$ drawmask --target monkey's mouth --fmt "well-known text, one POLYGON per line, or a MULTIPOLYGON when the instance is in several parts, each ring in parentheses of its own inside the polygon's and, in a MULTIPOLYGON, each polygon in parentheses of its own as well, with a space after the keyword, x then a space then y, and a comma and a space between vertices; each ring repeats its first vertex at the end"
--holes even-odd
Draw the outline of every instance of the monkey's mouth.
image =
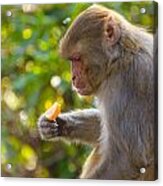
POLYGON ((81 85, 77 86, 74 85, 77 90, 82 90, 86 88, 85 85, 81 85))
POLYGON ((77 79, 75 78, 73 78, 72 81, 72 89, 74 90, 81 95, 84 95, 82 96, 86 95, 90 95, 91 91, 89 86, 87 86, 85 82, 77 79))
POLYGON ((85 95, 86 90, 83 88, 77 88, 76 90, 79 94, 84 95, 85 95))
POLYGON ((72 87, 73 85, 73 90, 77 91, 79 93, 84 91, 85 90, 85 86, 75 86, 73 83, 72 87))
POLYGON ((91 90, 89 89, 87 88, 89 87, 83 86, 78 86, 78 87, 74 85, 72 86, 74 91, 75 91, 81 95, 86 96, 91 94, 91 90))
POLYGON ((74 88, 80 91, 81 90, 85 89, 86 87, 85 83, 81 81, 73 80, 72 83, 74 88))

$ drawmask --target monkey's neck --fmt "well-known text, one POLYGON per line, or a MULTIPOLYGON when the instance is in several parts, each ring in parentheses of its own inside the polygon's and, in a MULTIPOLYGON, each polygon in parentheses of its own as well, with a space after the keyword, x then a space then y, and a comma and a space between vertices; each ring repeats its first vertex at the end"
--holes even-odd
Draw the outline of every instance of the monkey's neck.
MULTIPOLYGON (((144 60, 145 61, 139 61, 140 59, 135 57, 128 65, 126 69, 122 68, 121 68, 119 72, 117 73, 112 74, 106 78, 99 88, 99 89, 96 95, 97 96, 98 104, 97 106, 101 112, 102 116, 107 123, 106 124, 107 126, 114 125, 112 121, 113 117, 115 122, 115 117, 118 121, 118 117, 122 117, 120 113, 123 113, 128 107, 128 105, 132 103, 134 105, 140 107, 144 105, 141 109, 145 109, 145 105, 148 105, 147 110, 149 109, 149 105, 148 100, 149 100, 153 101, 154 93, 154 83, 153 60, 152 62, 150 55, 149 57, 146 55, 145 59, 141 59, 144 60)), ((152 102, 151 105, 152 107, 152 102)))
POLYGON ((98 93, 96 94, 98 102, 96 103, 98 103, 97 107, 98 107, 104 120, 108 122, 104 124, 108 126, 113 125, 112 119, 113 115, 118 118, 119 116, 118 114, 122 113, 125 109, 129 103, 135 101, 134 103, 137 104, 138 101, 142 99, 145 101, 148 97, 148 87, 151 83, 149 81, 143 84, 141 79, 141 75, 140 78, 135 76, 137 75, 135 73, 133 76, 133 72, 129 70, 129 72, 125 72, 114 74, 108 77, 103 83, 99 89, 98 93))
MULTIPOLYGON (((116 99, 118 93, 122 86, 122 82, 121 78, 119 74, 115 75, 109 77, 105 80, 104 81, 100 87, 96 95, 98 102, 97 108, 98 106, 101 111, 103 110, 101 109, 106 109, 105 106, 107 105, 109 106, 107 107, 111 107, 113 103, 114 105, 114 99, 116 99)), ((109 108, 107 108, 107 109, 108 110, 109 108)))

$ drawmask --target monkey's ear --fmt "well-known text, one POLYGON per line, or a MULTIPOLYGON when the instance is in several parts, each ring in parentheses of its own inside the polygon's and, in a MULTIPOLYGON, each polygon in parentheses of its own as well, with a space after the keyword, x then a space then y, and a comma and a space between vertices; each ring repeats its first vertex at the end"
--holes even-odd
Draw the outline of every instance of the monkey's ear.
POLYGON ((120 33, 121 35, 119 26, 111 15, 110 17, 109 15, 109 17, 107 17, 104 30, 104 36, 107 42, 108 47, 109 46, 113 46, 112 45, 116 44, 120 37, 120 33))

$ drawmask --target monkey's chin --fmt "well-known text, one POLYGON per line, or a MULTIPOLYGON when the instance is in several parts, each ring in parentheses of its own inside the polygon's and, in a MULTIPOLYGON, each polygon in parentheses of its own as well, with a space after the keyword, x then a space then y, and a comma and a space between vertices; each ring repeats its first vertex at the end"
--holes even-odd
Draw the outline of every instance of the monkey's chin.
POLYGON ((78 93, 83 96, 87 96, 91 94, 83 89, 77 89, 77 93, 78 93))
POLYGON ((92 94, 92 91, 90 89, 82 88, 77 88, 73 86, 73 90, 74 90, 79 94, 83 96, 88 96, 92 94))

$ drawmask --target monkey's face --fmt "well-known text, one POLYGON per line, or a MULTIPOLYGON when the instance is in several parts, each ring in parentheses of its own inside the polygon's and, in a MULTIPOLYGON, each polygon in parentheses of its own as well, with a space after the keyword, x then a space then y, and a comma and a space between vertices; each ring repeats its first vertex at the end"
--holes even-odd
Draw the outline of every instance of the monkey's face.
POLYGON ((73 87, 74 87, 77 92, 82 95, 92 95, 90 94, 95 93, 97 86, 96 87, 97 81, 98 80, 94 80, 97 79, 98 77, 96 76, 97 75, 98 67, 97 69, 91 65, 88 65, 86 60, 79 54, 75 55, 70 58, 71 62, 72 80, 73 87), (95 71, 96 69, 96 73, 95 71))

